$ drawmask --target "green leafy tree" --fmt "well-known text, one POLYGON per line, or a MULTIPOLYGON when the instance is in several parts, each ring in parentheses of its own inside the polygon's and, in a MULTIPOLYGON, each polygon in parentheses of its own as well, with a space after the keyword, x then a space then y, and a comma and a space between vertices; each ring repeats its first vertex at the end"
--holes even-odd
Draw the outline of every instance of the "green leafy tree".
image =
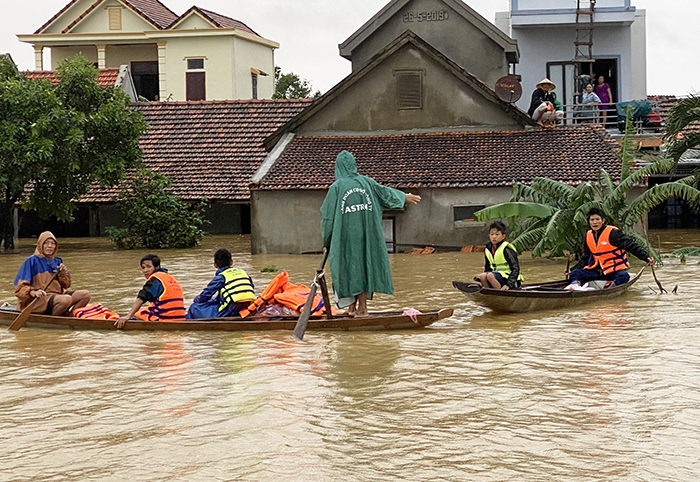
MULTIPOLYGON (((280 67, 275 67, 275 92, 272 97, 275 99, 289 99, 306 98, 310 97, 313 89, 312 85, 306 80, 301 79, 298 75, 291 72, 287 74, 282 74, 280 67)), ((313 95, 313 97, 319 97, 322 93, 317 90, 313 95)))
POLYGON ((680 100, 670 109, 666 124, 667 155, 677 162, 687 150, 700 147, 700 129, 691 130, 687 128, 692 125, 700 126, 700 96, 696 95, 692 95, 688 97, 680 100))
POLYGON ((79 54, 74 58, 62 62, 57 69, 58 84, 54 85, 47 80, 30 80, 16 70, 9 59, 0 57, 0 233, 5 249, 13 248, 12 209, 17 202, 22 202, 25 210, 34 210, 43 218, 54 216, 63 221, 73 220, 74 200, 89 191, 91 185, 108 186, 115 185, 124 175, 126 170, 140 165, 141 151, 137 142, 146 129, 141 113, 128 109, 129 98, 122 90, 109 87, 100 87, 96 81, 98 70, 79 54))
MULTIPOLYGON (((518 182, 514 186, 511 202, 491 206, 476 213, 477 219, 484 220, 507 218, 514 237, 512 243, 519 252, 532 248, 532 256, 560 257, 567 251, 578 255, 582 254, 584 234, 588 228, 587 213, 592 207, 598 207, 606 213, 606 221, 616 226, 642 246, 647 246, 646 240, 634 230, 635 225, 652 209, 671 197, 679 197, 694 203, 700 202, 700 192, 692 186, 693 180, 692 176, 673 182, 655 185, 628 203, 628 198, 633 188, 650 176, 672 172, 675 165, 673 159, 663 158, 632 171, 635 155, 632 138, 634 131, 632 124, 629 120, 619 153, 622 165, 620 182, 616 181, 609 173, 601 169, 596 182, 588 182, 575 186, 546 178, 535 178, 530 186, 518 182)), ((653 248, 649 246, 652 256, 660 258, 653 248)))
POLYGON ((129 182, 123 184, 115 200, 119 208, 125 216, 126 228, 108 227, 106 230, 110 239, 117 247, 130 249, 140 247, 152 249, 169 248, 188 248, 197 245, 205 233, 201 228, 205 222, 201 215, 205 206, 204 200, 196 205, 190 205, 167 191, 171 184, 169 179, 161 174, 143 169, 129 182))

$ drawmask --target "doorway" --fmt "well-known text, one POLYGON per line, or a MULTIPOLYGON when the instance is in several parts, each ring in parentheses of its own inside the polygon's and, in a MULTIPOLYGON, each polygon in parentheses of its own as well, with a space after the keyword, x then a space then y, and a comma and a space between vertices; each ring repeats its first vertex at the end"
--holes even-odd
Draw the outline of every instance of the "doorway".
POLYGON ((619 101, 618 94, 618 59, 597 59, 593 62, 547 62, 547 76, 556 86, 557 99, 565 105, 571 106, 580 102, 580 94, 585 91, 585 85, 590 82, 597 83, 595 79, 602 74, 610 86, 613 97, 613 102, 619 101))
POLYGON ((143 97, 150 101, 159 100, 159 95, 160 89, 159 84, 158 65, 158 61, 140 61, 131 63, 132 76, 138 96, 143 97))

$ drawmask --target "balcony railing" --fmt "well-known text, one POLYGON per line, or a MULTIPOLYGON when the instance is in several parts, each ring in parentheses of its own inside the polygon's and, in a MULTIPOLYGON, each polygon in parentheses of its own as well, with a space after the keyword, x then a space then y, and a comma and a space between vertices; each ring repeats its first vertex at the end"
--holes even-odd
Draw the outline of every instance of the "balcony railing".
MULTIPOLYGON (((563 125, 595 124, 602 125, 607 129, 611 131, 616 130, 623 134, 625 126, 625 120, 624 116, 618 116, 617 107, 616 103, 600 103, 596 104, 566 104, 562 105, 564 115, 562 121, 563 125)), ((633 114, 633 123, 638 134, 660 132, 664 127, 663 122, 658 113, 658 103, 652 101, 647 103, 651 106, 651 113, 640 115, 633 114)))

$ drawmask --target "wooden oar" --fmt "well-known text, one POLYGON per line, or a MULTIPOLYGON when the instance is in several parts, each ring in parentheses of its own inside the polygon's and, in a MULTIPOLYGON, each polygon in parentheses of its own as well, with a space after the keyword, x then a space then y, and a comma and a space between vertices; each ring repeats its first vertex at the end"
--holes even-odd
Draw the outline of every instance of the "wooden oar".
MULTIPOLYGON (((14 331, 18 331, 25 325, 26 321, 32 312, 32 308, 36 305, 40 298, 35 298, 15 319, 11 325, 10 324, 9 330, 14 331)), ((49 287, 58 277, 59 271, 57 270, 54 274, 50 282, 46 286, 43 291, 46 291, 49 287)))
MULTIPOLYGON (((296 340, 302 340, 307 327, 315 295, 319 285, 319 277, 323 277, 323 271, 328 255, 328 250, 324 248, 322 259, 311 286, 309 295, 303 308, 292 335, 296 340)), ((330 310, 331 306, 326 306, 326 310, 330 310)))
MULTIPOLYGON (((668 293, 663 287, 655 274, 654 265, 650 264, 653 277, 661 293, 659 294, 668 293)), ((644 231, 648 254, 649 256, 651 252, 648 237, 648 233, 645 225, 643 219, 640 219, 644 231)))

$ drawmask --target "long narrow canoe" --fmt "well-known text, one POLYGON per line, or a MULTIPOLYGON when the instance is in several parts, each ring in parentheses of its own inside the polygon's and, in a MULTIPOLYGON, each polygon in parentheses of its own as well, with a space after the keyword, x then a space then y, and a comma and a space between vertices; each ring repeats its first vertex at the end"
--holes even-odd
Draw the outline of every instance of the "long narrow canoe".
POLYGON ((564 309, 606 300, 623 295, 640 277, 644 269, 644 267, 625 284, 603 289, 588 291, 572 291, 563 289, 569 284, 568 280, 555 281, 539 284, 523 285, 520 289, 502 290, 482 287, 480 283, 470 283, 453 281, 453 286, 464 293, 477 303, 498 312, 528 312, 552 309, 564 309))
MULTIPOLYGON (((401 312, 375 312, 366 317, 352 317, 345 315, 340 315, 332 319, 320 318, 311 319, 306 330, 330 330, 341 331, 409 329, 421 328, 430 325, 439 320, 452 316, 454 309, 446 308, 419 314, 416 322, 401 312)), ((243 319, 237 318, 222 318, 207 320, 187 320, 166 322, 140 321, 130 321, 121 329, 131 331, 137 330, 144 331, 250 331, 293 330, 298 322, 296 317, 259 318, 243 319)), ((25 327, 104 330, 117 330, 113 321, 33 314, 26 321, 25 327)), ((20 312, 3 309, 0 312, 0 325, 9 326, 20 312)))

